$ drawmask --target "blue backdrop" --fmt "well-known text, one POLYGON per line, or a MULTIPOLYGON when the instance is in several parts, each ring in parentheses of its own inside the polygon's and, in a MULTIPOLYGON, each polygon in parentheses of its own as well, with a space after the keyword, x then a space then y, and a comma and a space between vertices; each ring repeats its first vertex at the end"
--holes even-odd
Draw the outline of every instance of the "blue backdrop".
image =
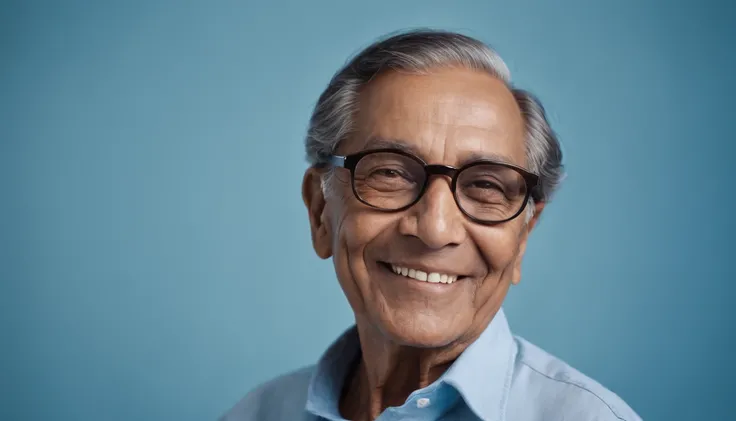
POLYGON ((204 420, 218 417, 255 385, 278 374, 314 362, 329 342, 351 323, 351 313, 335 280, 331 263, 318 260, 311 249, 307 217, 300 198, 304 132, 311 108, 334 71, 351 55, 383 33, 418 26, 457 30, 491 43, 508 62, 516 83, 540 95, 563 142, 569 176, 531 240, 522 283, 513 289, 505 306, 514 330, 616 391, 647 420, 731 420, 736 371, 734 360, 734 248, 733 185, 736 10, 728 1, 443 1, 148 2, 3 2, 0 11, 0 189, 1 420, 204 420))

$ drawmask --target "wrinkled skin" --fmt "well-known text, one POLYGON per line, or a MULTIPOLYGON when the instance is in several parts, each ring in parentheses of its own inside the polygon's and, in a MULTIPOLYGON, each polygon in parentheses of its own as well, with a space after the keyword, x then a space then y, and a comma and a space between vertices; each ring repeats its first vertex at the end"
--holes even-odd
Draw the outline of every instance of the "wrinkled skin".
MULTIPOLYGON (((339 282, 354 312, 361 342, 362 360, 345 385, 341 410, 348 419, 374 419, 388 406, 401 405, 411 392, 436 380, 460 353, 479 336, 499 309, 511 284, 521 279, 521 265, 529 234, 543 210, 544 203, 536 204, 534 216, 527 223, 524 214, 508 222, 490 226, 473 223, 458 210, 451 191, 449 177, 433 177, 425 194, 417 204, 402 212, 381 212, 368 207, 357 200, 351 191, 349 171, 337 168, 333 184, 335 192, 325 197, 320 185, 321 170, 310 168, 304 176, 303 194, 309 213, 314 249, 324 259, 332 257, 339 282), (396 275, 386 267, 386 263, 463 276, 453 284, 429 284, 396 275)), ((354 135, 340 145, 338 152, 343 155, 398 143, 429 163, 456 166, 483 157, 502 160, 526 168, 523 118, 511 92, 501 81, 485 73, 448 67, 421 76, 388 72, 374 79, 361 94, 354 135)))

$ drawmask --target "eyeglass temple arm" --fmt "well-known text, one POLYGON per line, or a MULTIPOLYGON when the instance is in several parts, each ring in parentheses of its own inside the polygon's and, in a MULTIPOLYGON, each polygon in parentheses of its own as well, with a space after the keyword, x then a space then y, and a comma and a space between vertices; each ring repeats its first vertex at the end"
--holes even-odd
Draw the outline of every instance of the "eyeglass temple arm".
POLYGON ((335 167, 345 167, 346 160, 346 156, 342 156, 332 155, 329 159, 329 164, 335 167))

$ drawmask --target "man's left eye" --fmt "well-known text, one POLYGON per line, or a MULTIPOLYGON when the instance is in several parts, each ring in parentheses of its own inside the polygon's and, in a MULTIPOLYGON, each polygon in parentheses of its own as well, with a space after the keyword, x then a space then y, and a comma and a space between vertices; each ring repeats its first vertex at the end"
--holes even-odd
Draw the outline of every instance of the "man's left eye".
POLYGON ((494 189, 499 191, 503 191, 502 187, 496 183, 486 180, 477 180, 470 183, 469 182, 469 186, 474 188, 489 189, 494 189))
POLYGON ((375 172, 379 175, 392 178, 395 177, 399 177, 403 175, 398 171, 393 169, 379 169, 375 172))

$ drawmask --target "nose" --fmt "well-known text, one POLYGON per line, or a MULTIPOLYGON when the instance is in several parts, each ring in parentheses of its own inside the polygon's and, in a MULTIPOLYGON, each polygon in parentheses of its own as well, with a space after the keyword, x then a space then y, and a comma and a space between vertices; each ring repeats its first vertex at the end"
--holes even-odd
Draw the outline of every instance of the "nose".
POLYGON ((417 237, 428 247, 432 249, 440 249, 444 247, 458 245, 464 241, 467 234, 463 223, 464 217, 457 205, 450 187, 449 180, 445 177, 434 177, 429 183, 427 189, 419 202, 412 207, 406 217, 402 219, 400 230, 402 234, 417 237))

